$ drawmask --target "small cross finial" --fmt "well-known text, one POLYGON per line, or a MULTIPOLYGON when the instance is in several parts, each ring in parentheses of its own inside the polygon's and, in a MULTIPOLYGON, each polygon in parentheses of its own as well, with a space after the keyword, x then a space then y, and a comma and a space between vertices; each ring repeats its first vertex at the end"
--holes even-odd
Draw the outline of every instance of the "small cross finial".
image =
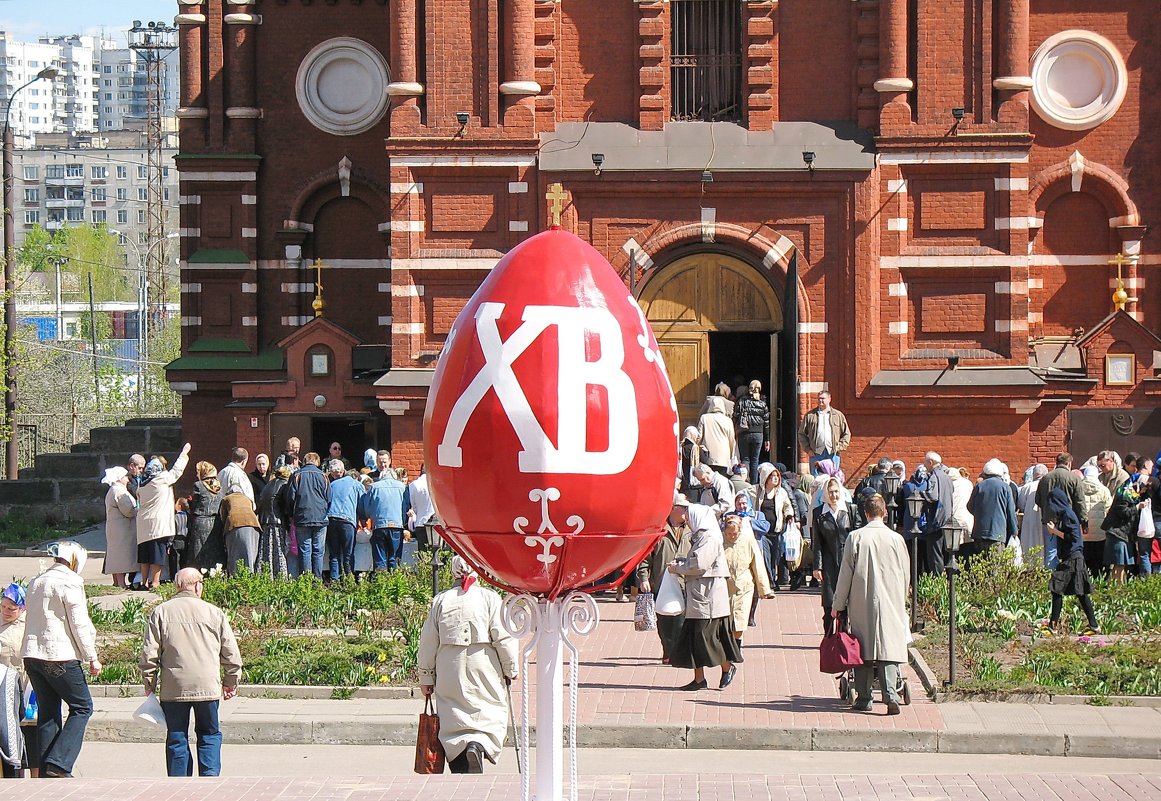
POLYGON ((325 306, 325 302, 323 299, 323 287, 321 279, 322 270, 325 265, 320 259, 316 259, 313 266, 316 270, 316 296, 312 303, 312 307, 316 317, 320 317, 324 316, 325 306))
POLYGON ((561 216, 564 202, 567 198, 567 194, 563 189, 563 185, 558 182, 550 185, 546 198, 550 202, 549 217, 551 226, 555 228, 560 228, 561 216))

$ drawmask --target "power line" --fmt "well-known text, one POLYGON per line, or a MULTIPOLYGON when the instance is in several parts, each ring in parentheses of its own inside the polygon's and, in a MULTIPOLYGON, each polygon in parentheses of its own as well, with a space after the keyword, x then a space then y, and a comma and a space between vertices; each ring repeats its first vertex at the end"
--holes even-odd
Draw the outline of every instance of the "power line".
POLYGON ((17 343, 26 346, 37 346, 48 350, 65 353, 87 359, 94 358, 135 364, 139 361, 143 364, 162 366, 169 364, 169 362, 154 361, 146 358, 135 359, 124 356, 111 356, 98 353, 94 354, 74 349, 57 346, 37 340, 21 340, 17 343))

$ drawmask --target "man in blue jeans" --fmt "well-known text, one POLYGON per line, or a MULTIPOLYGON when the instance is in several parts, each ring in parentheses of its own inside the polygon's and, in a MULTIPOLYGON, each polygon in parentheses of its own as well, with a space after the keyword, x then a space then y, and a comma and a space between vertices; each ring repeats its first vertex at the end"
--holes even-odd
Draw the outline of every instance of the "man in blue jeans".
POLYGON ((303 458, 303 466, 291 476, 286 488, 286 502, 294 519, 301 563, 301 573, 322 577, 324 538, 328 522, 327 514, 330 498, 329 484, 320 467, 320 456, 314 452, 309 452, 303 458))
POLYGON ((330 486, 330 500, 327 512, 328 521, 327 540, 330 556, 329 578, 332 582, 344 575, 353 573, 354 552, 358 502, 364 493, 363 484, 356 477, 358 473, 348 473, 341 459, 332 459, 329 464, 330 486))
POLYGON ((193 776, 193 761, 188 734, 190 715, 192 711, 197 742, 198 776, 220 776, 222 739, 218 715, 219 699, 235 697, 242 668, 240 653, 229 620, 221 609, 202 600, 203 578, 199 570, 185 567, 174 578, 175 596, 155 608, 149 618, 140 663, 145 693, 157 695, 165 717, 167 730, 166 747, 167 774, 172 777, 193 776))
POLYGON ((403 544, 403 528, 406 513, 404 499, 406 487, 402 482, 396 479, 390 467, 390 454, 386 451, 378 451, 377 460, 382 467, 379 477, 360 499, 359 519, 371 518, 372 532, 371 543, 375 570, 393 569, 401 565, 403 544))

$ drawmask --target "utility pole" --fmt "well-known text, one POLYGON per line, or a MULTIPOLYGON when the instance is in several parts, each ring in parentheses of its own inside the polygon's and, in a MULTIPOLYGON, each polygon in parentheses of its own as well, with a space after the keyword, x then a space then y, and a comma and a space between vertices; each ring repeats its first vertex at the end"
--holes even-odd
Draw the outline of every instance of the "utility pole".
MULTIPOLYGON (((146 294, 151 286, 154 294, 152 307, 147 293, 144 299, 147 316, 153 314, 155 323, 160 320, 169 288, 166 272, 167 263, 165 242, 166 234, 166 206, 164 198, 162 151, 164 142, 162 115, 164 104, 163 61, 168 54, 177 49, 176 27, 160 22, 135 20, 129 32, 129 47, 145 60, 147 71, 147 140, 148 164, 147 205, 146 294)), ((149 351, 146 343, 139 357, 144 358, 149 351)))

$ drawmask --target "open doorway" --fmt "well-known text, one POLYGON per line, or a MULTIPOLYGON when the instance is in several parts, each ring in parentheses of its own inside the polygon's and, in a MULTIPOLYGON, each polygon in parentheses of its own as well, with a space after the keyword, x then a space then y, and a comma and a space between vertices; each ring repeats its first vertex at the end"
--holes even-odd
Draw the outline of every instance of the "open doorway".
POLYGON ((771 397, 771 334, 767 332, 724 332, 710 331, 709 336, 709 365, 710 393, 719 382, 726 382, 734 393, 739 387, 745 387, 755 378, 762 383, 764 396, 771 397))
MULTIPOLYGON (((387 446, 380 444, 380 436, 374 421, 367 417, 311 417, 311 430, 310 449, 318 453, 325 459, 329 454, 329 447, 332 442, 338 442, 342 448, 342 455, 357 469, 363 467, 363 452, 368 448, 376 449, 387 446)), ((389 442, 389 435, 382 441, 389 442)))

